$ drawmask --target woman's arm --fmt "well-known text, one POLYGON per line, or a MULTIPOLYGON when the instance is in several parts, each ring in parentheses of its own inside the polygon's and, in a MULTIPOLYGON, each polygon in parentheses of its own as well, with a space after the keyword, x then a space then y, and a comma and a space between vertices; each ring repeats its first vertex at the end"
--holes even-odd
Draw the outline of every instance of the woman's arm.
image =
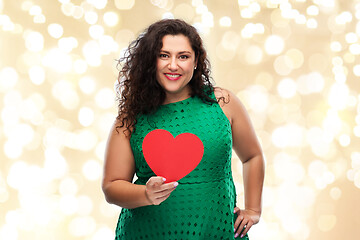
POLYGON ((145 194, 145 186, 133 184, 132 182, 135 171, 135 165, 129 139, 130 138, 123 133, 124 128, 121 128, 116 131, 116 121, 112 127, 108 139, 105 154, 104 172, 103 175, 102 187, 106 200, 110 203, 118 205, 125 208, 134 208, 151 204, 145 194))
POLYGON ((236 229, 238 226, 237 233, 240 233, 246 224, 246 228, 242 234, 246 234, 253 224, 256 224, 259 220, 261 213, 262 192, 264 179, 265 165, 262 151, 249 117, 245 108, 238 98, 230 90, 223 90, 228 97, 228 104, 225 104, 228 112, 230 113, 233 142, 233 148, 243 164, 243 173, 245 204, 245 210, 240 210, 239 208, 235 208, 235 212, 239 215, 235 223, 236 229))
POLYGON ((109 136, 105 153, 105 160, 102 187, 106 200, 110 203, 129 209, 150 205, 158 205, 169 197, 171 192, 174 190, 174 182, 164 184, 164 179, 159 176, 154 176, 149 179, 145 185, 132 184, 132 182, 135 171, 135 164, 133 155, 130 144, 130 137, 124 134, 124 127, 120 128, 116 132, 116 126, 117 122, 115 122, 111 129, 109 136))

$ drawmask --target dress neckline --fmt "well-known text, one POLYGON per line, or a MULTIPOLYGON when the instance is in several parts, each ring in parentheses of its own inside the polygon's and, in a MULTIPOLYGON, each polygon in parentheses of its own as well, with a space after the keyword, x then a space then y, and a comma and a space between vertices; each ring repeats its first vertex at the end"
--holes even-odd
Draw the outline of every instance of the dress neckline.
POLYGON ((184 103, 195 97, 196 96, 191 96, 187 98, 182 100, 170 103, 160 105, 160 107, 164 106, 168 106, 175 105, 180 103, 184 103))

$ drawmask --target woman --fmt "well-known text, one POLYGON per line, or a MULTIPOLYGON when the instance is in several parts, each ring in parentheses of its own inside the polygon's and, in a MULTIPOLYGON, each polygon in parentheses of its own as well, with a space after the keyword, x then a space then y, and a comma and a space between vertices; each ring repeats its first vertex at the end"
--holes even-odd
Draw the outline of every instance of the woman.
POLYGON ((245 109, 239 99, 231 91, 213 87, 210 81, 210 66, 200 37, 195 28, 181 20, 172 20, 168 19, 159 21, 149 26, 146 31, 130 44, 127 53, 121 62, 123 66, 119 75, 120 91, 118 116, 110 132, 105 156, 104 175, 102 187, 107 201, 122 207, 116 231, 116 239, 248 239, 247 231, 260 220, 261 208, 261 199, 264 175, 264 163, 261 149, 245 109), (243 172, 245 196, 245 209, 236 208, 236 193, 231 172, 231 160, 232 146, 243 163, 243 172), (135 172, 139 179, 132 183, 135 172))

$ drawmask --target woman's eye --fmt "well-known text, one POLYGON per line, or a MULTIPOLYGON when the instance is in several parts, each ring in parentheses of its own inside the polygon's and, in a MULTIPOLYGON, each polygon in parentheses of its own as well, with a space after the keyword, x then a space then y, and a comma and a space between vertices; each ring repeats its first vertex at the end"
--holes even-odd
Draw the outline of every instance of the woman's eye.
POLYGON ((182 59, 188 59, 190 57, 186 55, 183 55, 179 57, 182 59))
POLYGON ((159 57, 162 58, 166 58, 168 56, 165 54, 160 54, 159 57))

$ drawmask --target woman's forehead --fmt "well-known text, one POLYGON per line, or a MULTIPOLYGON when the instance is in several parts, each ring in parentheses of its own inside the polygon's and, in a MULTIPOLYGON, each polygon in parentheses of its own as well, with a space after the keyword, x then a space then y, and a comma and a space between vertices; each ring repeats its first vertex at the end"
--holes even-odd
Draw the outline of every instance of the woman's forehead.
POLYGON ((162 46, 161 51, 174 52, 187 52, 185 51, 192 53, 194 52, 192 48, 190 43, 189 38, 181 34, 177 34, 179 35, 165 35, 162 40, 162 46))

